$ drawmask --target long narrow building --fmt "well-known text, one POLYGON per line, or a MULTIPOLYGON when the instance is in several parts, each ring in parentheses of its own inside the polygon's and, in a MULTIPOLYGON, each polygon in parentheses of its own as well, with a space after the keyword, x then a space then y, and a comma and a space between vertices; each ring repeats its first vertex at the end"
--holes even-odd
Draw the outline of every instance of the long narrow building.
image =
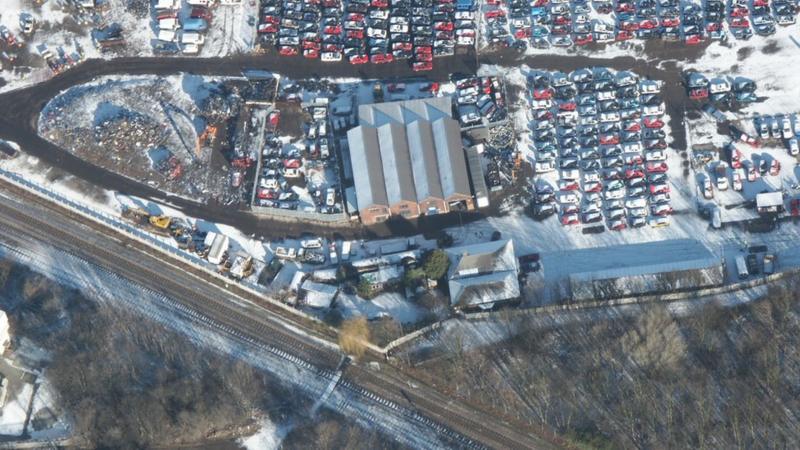
MULTIPOLYGON (((396 216, 412 219, 424 215, 447 213, 454 210, 472 210, 475 206, 468 168, 458 123, 452 117, 452 104, 449 96, 424 99, 361 105, 358 111, 359 125, 347 132, 358 211, 362 222, 367 225, 375 224, 396 216)), ((482 180, 483 174, 472 174, 482 180)))

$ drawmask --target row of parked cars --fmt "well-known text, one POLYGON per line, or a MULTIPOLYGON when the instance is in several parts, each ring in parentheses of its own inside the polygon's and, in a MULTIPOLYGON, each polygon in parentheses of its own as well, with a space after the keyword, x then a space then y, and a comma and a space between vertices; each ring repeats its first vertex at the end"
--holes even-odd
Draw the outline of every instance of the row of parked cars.
POLYGON ((606 220, 609 228, 616 230, 647 225, 658 226, 668 225, 672 209, 670 203, 667 158, 667 136, 663 119, 664 105, 661 95, 662 82, 640 78, 635 74, 627 71, 617 72, 601 67, 590 69, 580 69, 567 74, 560 72, 533 72, 527 77, 530 91, 531 125, 535 154, 534 169, 537 174, 557 173, 556 188, 548 188, 541 177, 537 184, 533 213, 540 216, 558 212, 563 225, 598 223, 606 220))
POLYGON ((341 206, 337 198, 336 189, 332 187, 336 180, 325 179, 320 186, 315 185, 311 179, 310 173, 335 174, 336 170, 325 170, 336 165, 335 156, 331 149, 331 144, 328 126, 328 105, 324 103, 308 105, 305 109, 307 119, 304 124, 305 138, 302 146, 286 146, 277 133, 270 130, 265 138, 261 156, 262 157, 261 172, 257 174, 258 180, 255 202, 256 206, 295 210, 299 207, 300 194, 306 191, 316 204, 302 208, 307 212, 332 213, 341 212, 341 206))
POLYGON ((622 42, 632 39, 659 39, 695 45, 708 39, 721 40, 727 38, 727 29, 735 38, 746 39, 755 33, 764 36, 775 34, 775 24, 786 25, 795 23, 798 8, 796 3, 788 0, 758 0, 721 0, 686 1, 678 0, 601 0, 592 2, 584 0, 487 0, 483 8, 484 38, 486 45, 513 46, 523 51, 529 44, 537 48, 581 46, 596 43, 622 42), (600 17, 609 15, 608 19, 600 17))
POLYGON ((737 39, 749 39, 754 33, 763 36, 768 36, 776 33, 776 25, 788 26, 795 23, 798 10, 798 4, 785 0, 773 0, 770 5, 770 0, 730 0, 728 5, 727 18, 731 32, 737 39))
POLYGON ((790 155, 797 156, 800 152, 800 144, 797 137, 800 136, 800 119, 797 114, 791 114, 763 115, 757 115, 754 119, 754 125, 760 139, 764 141, 772 139, 784 142, 790 155))
POLYGON ((434 56, 453 55, 457 46, 472 47, 475 41, 475 0, 348 0, 281 0, 261 0, 260 22, 257 29, 262 45, 275 46, 281 55, 292 56, 302 54, 305 58, 339 61, 345 59, 353 64, 374 63, 378 64, 401 60, 409 61, 415 71, 431 70, 434 56))
POLYGON ((495 76, 487 77, 469 77, 456 80, 456 101, 459 120, 462 126, 468 127, 485 123, 496 123, 504 120, 508 117, 503 87, 501 79, 495 76))
POLYGON ((730 103, 745 104, 755 102, 757 98, 756 92, 757 86, 755 82, 749 78, 738 76, 734 78, 727 76, 723 76, 709 77, 701 73, 694 71, 687 71, 684 75, 686 89, 688 95, 691 99, 700 101, 705 100, 709 100, 719 103, 730 103))

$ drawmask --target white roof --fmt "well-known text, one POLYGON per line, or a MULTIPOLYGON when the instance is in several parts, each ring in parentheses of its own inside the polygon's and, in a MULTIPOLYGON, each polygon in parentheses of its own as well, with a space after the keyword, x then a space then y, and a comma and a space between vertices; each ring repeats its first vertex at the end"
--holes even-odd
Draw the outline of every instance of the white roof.
POLYGON ((509 240, 501 240, 471 245, 446 249, 451 264, 448 273, 451 304, 461 306, 492 306, 495 302, 513 299, 520 295, 520 290, 517 274, 517 260, 514 252, 513 241, 509 240))
POLYGON ((300 288, 304 293, 305 304, 312 307, 319 308, 329 308, 338 293, 338 287, 331 285, 306 280, 300 287, 300 288))
POLYGON ((775 191, 777 192, 760 193, 756 195, 756 202, 758 208, 765 208, 779 206, 783 206, 783 193, 779 191, 775 191))

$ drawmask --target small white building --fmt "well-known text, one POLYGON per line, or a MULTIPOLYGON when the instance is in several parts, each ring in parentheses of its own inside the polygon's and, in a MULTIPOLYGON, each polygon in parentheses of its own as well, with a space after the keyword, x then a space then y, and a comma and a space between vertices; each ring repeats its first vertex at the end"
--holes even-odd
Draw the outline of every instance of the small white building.
POLYGON ((784 208, 783 192, 777 191, 776 192, 760 193, 756 195, 756 206, 759 214, 768 214, 781 213, 784 208))
POLYGON ((223 262, 229 247, 229 238, 225 235, 217 233, 209 232, 206 237, 204 242, 210 249, 207 256, 208 261, 213 264, 220 264, 223 262))
POLYGON ((307 279, 301 285, 299 290, 305 305, 315 308, 329 308, 338 294, 339 290, 337 286, 315 282, 307 279))

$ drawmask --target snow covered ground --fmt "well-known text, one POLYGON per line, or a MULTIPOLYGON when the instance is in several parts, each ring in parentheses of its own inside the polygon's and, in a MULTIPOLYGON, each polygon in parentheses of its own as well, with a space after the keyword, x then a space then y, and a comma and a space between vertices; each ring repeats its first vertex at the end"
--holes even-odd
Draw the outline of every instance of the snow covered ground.
POLYGON ((18 436, 22 435, 25 429, 25 423, 27 419, 27 413, 34 390, 34 385, 26 382, 18 392, 9 392, 8 398, 0 416, 0 435, 7 435, 18 436))
POLYGON ((250 450, 276 450, 280 448, 282 441, 291 429, 291 425, 277 425, 271 421, 265 416, 260 422, 260 428, 258 432, 250 436, 238 439, 237 443, 245 449, 250 450))

